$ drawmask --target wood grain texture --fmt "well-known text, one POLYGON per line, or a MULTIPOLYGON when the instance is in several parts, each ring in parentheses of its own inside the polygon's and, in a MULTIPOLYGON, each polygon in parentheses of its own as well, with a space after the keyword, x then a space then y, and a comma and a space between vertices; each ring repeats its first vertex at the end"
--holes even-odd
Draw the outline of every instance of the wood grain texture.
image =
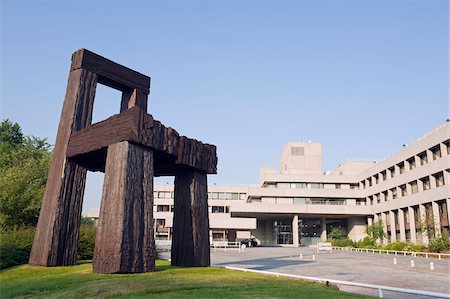
POLYGON ((156 258, 153 225, 153 176, 158 175, 175 175, 175 210, 174 223, 173 264, 185 266, 206 266, 210 265, 209 246, 209 230, 206 174, 217 172, 216 147, 179 135, 174 129, 166 127, 147 113, 147 101, 150 85, 150 78, 89 51, 83 49, 74 53, 54 151, 52 156, 46 188, 29 263, 34 265, 51 266, 75 264, 76 259, 80 221, 87 169, 105 171, 105 175, 94 257, 94 271, 101 273, 131 273, 153 271, 156 258), (93 106, 97 82, 122 91, 121 113, 91 126, 93 106))
POLYGON ((97 75, 85 70, 70 71, 66 94, 59 124, 55 147, 53 152, 49 170, 47 183, 32 249, 30 256, 29 263, 33 265, 52 266, 74 264, 79 234, 79 225, 86 173, 86 169, 70 162, 66 157, 67 146, 72 133, 91 124, 92 118, 92 110, 97 80, 97 75))
POLYGON ((210 266, 209 221, 207 194, 207 178, 206 173, 198 171, 186 171, 178 171, 175 177, 174 204, 173 233, 171 257, 171 264, 175 266, 193 267, 194 266, 210 266))
POLYGON ((134 89, 131 91, 124 91, 122 94, 121 107, 120 112, 122 112, 126 111, 126 110, 136 106, 141 108, 146 114, 147 112, 148 98, 148 94, 138 89, 134 89))
POLYGON ((125 141, 108 146, 108 151, 100 214, 98 224, 93 266, 95 273, 135 273, 153 271, 156 256, 155 251, 153 227, 153 152, 140 146, 125 141))
MULTIPOLYGON (((121 113, 74 133, 70 138, 67 153, 68 157, 72 158, 105 148, 109 145, 122 141, 128 141, 143 145, 159 152, 161 156, 168 156, 164 161, 156 160, 155 169, 164 169, 163 173, 155 173, 155 175, 175 175, 176 167, 183 167, 196 169, 211 174, 217 173, 217 161, 216 146, 202 143, 202 142, 179 135, 176 130, 164 126, 158 121, 154 120, 152 116, 146 113, 139 107, 135 106, 121 113), (159 163, 169 163, 163 167, 160 167, 159 163)), ((83 163, 83 157, 76 159, 79 163, 92 170, 99 170, 103 171, 104 167, 98 167, 97 165, 90 167, 88 163, 83 163)), ((95 162, 99 160, 98 156, 95 162)))
POLYGON ((121 65, 88 50, 84 49, 81 49, 72 54, 72 61, 71 70, 84 69, 94 73, 98 75, 98 82, 107 86, 123 91, 131 91, 134 89, 138 89, 147 94, 149 93, 150 85, 150 77, 144 75, 138 72, 121 65))

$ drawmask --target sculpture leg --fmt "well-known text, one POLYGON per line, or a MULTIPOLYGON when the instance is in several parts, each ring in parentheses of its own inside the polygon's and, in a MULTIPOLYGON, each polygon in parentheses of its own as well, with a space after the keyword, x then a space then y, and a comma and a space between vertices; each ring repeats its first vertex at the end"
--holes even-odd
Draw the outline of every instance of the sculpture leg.
POLYGON ((207 196, 207 178, 206 173, 194 170, 188 171, 177 171, 175 178, 174 213, 173 228, 172 253, 172 265, 177 266, 210 266, 209 220, 207 196))
POLYGON ((108 146, 102 199, 97 232, 93 267, 95 273, 132 273, 153 271, 156 256, 155 251, 153 228, 153 152, 140 146, 125 141, 108 146))
POLYGON ((62 111, 55 145, 49 170, 47 183, 29 262, 31 265, 50 266, 73 265, 76 260, 82 202, 84 192, 86 173, 86 169, 77 165, 66 157, 67 144, 72 133, 91 124, 93 103, 96 89, 97 75, 85 70, 79 69, 70 72, 67 89, 62 111))

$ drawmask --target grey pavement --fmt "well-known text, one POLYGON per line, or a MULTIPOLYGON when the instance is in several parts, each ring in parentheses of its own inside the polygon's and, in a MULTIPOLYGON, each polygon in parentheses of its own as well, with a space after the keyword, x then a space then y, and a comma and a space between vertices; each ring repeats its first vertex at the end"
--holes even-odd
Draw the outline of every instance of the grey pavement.
MULTIPOLYGON (((450 293, 450 259, 443 259, 419 257, 399 256, 380 254, 337 251, 317 254, 315 248, 305 247, 296 248, 290 247, 258 247, 254 248, 248 248, 243 252, 233 249, 211 251, 211 259, 212 265, 221 266, 230 266, 249 269, 260 270, 338 280, 421 290, 443 293, 450 293), (434 270, 430 270, 430 262, 434 262, 434 270), (414 260, 415 267, 410 266, 410 260, 414 260), (393 262, 394 256, 397 260, 397 266, 393 262), (311 258, 315 254, 315 261, 311 258), (302 260, 300 254, 304 255, 302 260)), ((350 287, 338 286, 342 290, 373 295, 378 295, 377 291, 350 287)), ((384 294, 386 298, 413 298, 411 295, 397 294, 386 292, 384 294)), ((425 298, 416 295, 414 298, 425 298)))

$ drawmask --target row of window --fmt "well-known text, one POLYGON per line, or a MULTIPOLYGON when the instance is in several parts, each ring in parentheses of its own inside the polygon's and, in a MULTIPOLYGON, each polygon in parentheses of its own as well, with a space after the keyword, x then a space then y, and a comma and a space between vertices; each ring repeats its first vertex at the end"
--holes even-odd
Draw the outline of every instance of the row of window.
POLYGON ((263 188, 270 188, 293 189, 327 189, 331 188, 338 189, 359 189, 359 184, 353 184, 331 183, 320 183, 292 182, 268 182, 263 185, 263 188))
MULTIPOLYGON (((229 213, 229 206, 209 206, 211 207, 210 212, 215 213, 229 213)), ((156 211, 159 212, 173 212, 174 210, 174 205, 156 205, 156 211)))
MULTIPOLYGON (((246 198, 246 193, 228 192, 208 192, 208 199, 232 200, 245 200, 246 198)), ((154 191, 154 198, 169 199, 173 199, 174 197, 174 192, 172 191, 154 191)))
POLYGON ((436 160, 442 157, 444 151, 446 155, 450 155, 450 140, 446 140, 441 144, 436 145, 429 149, 422 152, 384 170, 360 182, 360 188, 363 189, 370 187, 377 184, 381 181, 385 181, 389 178, 392 178, 400 174, 404 174, 407 170, 412 170, 416 168, 418 164, 424 165, 430 162, 430 160, 436 160))
MULTIPOLYGON (((432 188, 432 183, 434 183, 433 186, 438 187, 442 186, 446 184, 444 177, 444 173, 445 172, 441 171, 430 176, 426 176, 418 180, 414 180, 410 182, 373 195, 368 197, 367 200, 368 204, 372 205, 384 201, 392 200, 396 199, 401 196, 401 197, 409 195, 414 194, 420 191, 424 191, 428 190, 432 188)), ((450 170, 445 170, 448 172, 450 170)))
POLYGON ((250 201, 253 203, 258 203, 281 204, 299 204, 306 205, 304 204, 321 205, 342 205, 346 204, 346 199, 321 198, 298 197, 262 197, 260 198, 254 198, 250 201))
POLYGON ((246 193, 228 192, 208 192, 208 199, 209 199, 218 200, 216 199, 223 200, 246 200, 246 193))

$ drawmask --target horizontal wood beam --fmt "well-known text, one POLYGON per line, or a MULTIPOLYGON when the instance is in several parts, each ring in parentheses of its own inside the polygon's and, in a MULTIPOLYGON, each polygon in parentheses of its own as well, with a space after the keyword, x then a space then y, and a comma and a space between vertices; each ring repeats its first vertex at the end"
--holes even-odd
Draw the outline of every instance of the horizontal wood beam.
POLYGON ((123 91, 129 91, 134 89, 138 89, 147 94, 149 93, 150 85, 150 77, 147 76, 119 64, 85 49, 81 49, 72 54, 72 61, 71 70, 84 69, 92 72, 98 75, 98 83, 123 91))
POLYGON ((67 156, 74 159, 78 163, 91 170, 99 170, 104 169, 103 165, 95 165, 91 167, 89 165, 92 161, 83 161, 83 159, 88 158, 90 154, 95 152, 96 160, 103 164, 106 158, 98 156, 106 153, 105 149, 110 145, 123 141, 127 141, 142 145, 156 151, 155 154, 164 157, 164 165, 158 166, 158 159, 155 160, 155 175, 174 175, 176 168, 190 168, 213 174, 217 172, 217 164, 216 147, 184 136, 180 136, 174 129, 165 127, 158 121, 154 120, 152 116, 144 112, 138 107, 134 107, 119 114, 117 114, 103 121, 73 133, 70 138, 67 150, 67 156))

